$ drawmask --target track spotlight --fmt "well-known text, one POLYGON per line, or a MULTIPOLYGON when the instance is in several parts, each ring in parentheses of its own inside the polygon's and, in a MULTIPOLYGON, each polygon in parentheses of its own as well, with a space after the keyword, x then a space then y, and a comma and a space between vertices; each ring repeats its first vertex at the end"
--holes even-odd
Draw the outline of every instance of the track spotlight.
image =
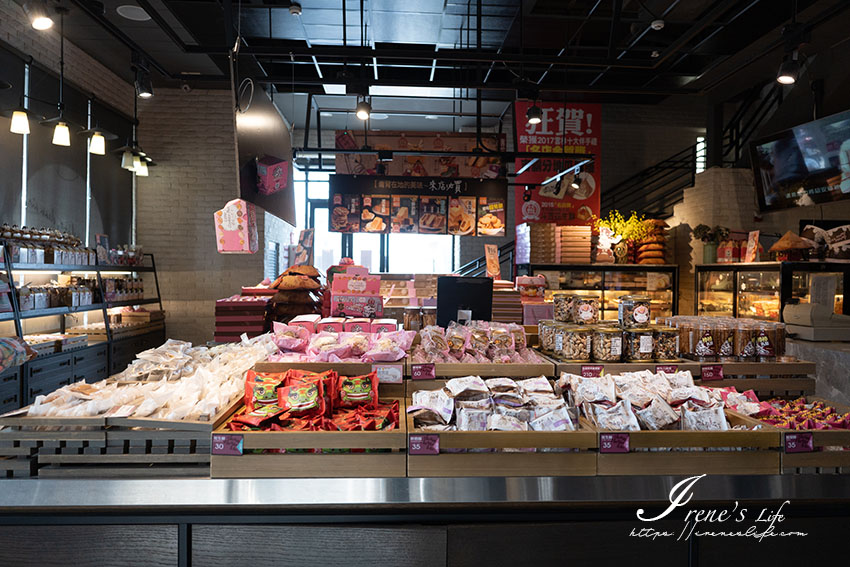
POLYGON ((533 125, 538 124, 542 122, 543 113, 541 108, 535 104, 529 108, 526 113, 527 123, 533 125))

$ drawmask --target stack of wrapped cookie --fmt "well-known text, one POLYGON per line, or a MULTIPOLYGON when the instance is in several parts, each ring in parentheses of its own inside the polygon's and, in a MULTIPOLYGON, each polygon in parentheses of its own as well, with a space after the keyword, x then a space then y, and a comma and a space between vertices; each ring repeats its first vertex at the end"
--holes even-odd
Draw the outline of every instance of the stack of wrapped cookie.
POLYGON ((272 299, 272 321, 287 322, 297 315, 317 313, 321 313, 323 289, 320 272, 314 267, 309 265, 300 265, 290 267, 284 272, 271 284, 270 288, 278 291, 272 299))
POLYGON ((647 235, 639 242, 637 250, 637 255, 635 259, 637 264, 658 265, 662 265, 666 263, 666 229, 669 225, 664 220, 658 219, 649 219, 644 221, 648 229, 647 235))

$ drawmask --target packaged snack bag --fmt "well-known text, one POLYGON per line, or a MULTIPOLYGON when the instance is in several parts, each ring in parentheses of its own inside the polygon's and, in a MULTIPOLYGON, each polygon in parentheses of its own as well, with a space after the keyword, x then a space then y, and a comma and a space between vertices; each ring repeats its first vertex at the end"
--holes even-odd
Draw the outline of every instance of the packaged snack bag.
POLYGON ((244 401, 247 413, 251 413, 258 407, 268 405, 276 405, 278 400, 277 390, 284 382, 286 377, 286 373, 259 373, 249 369, 246 375, 244 401))
POLYGON ((287 380, 286 385, 278 389, 278 405, 285 411, 288 417, 295 419, 302 419, 321 416, 326 412, 326 403, 324 389, 324 382, 323 377, 313 376, 287 380))
POLYGON ((449 355, 449 349, 443 328, 438 326, 427 326, 420 332, 421 344, 426 354, 436 356, 445 357, 449 355))
POLYGON ((391 362, 403 359, 409 349, 410 350, 412 343, 416 335, 415 331, 402 331, 385 332, 372 335, 372 340, 368 350, 361 358, 365 362, 391 362))
POLYGON ((376 371, 367 375, 351 377, 339 376, 335 382, 333 400, 333 406, 336 408, 350 408, 361 407, 371 409, 377 408, 378 404, 378 380, 376 371))
POLYGON ((456 359, 460 360, 464 354, 470 347, 471 335, 468 328, 452 321, 449 325, 446 331, 446 338, 449 349, 449 354, 456 359))
POLYGON ((292 326, 283 324, 278 322, 273 322, 274 342, 282 352, 304 352, 309 344, 310 340, 311 334, 306 328, 299 326, 292 326))

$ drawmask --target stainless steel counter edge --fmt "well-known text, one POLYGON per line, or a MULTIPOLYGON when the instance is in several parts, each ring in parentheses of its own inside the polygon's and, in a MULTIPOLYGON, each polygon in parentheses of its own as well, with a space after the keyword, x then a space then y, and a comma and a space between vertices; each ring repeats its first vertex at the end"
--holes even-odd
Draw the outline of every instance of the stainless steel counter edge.
MULTIPOLYGON (((498 505, 594 505, 624 503, 668 503, 671 488, 686 476, 632 476, 626 477, 436 478, 298 479, 161 479, 139 480, 0 480, 0 514, 11 509, 55 509, 59 511, 77 508, 148 508, 186 510, 194 508, 236 510, 242 507, 273 509, 354 506, 498 505)), ((850 475, 724 476, 705 476, 693 486, 694 501, 764 501, 785 500, 829 503, 850 502, 850 475)))

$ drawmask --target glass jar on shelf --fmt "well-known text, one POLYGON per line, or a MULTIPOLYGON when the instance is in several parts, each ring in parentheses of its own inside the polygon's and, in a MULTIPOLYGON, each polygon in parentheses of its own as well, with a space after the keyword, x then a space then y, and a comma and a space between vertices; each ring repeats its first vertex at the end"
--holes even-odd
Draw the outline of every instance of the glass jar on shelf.
POLYGON ((632 328, 624 331, 624 359, 628 362, 645 362, 652 361, 654 356, 654 333, 652 329, 648 328, 632 328))
POLYGON ((654 347, 653 358, 659 362, 666 362, 677 361, 680 357, 678 330, 672 327, 666 326, 660 326, 655 329, 654 338, 654 347))
POLYGON ((599 323, 599 301, 597 297, 583 296, 574 296, 572 303, 572 321, 578 325, 587 325, 599 323))
POLYGON ((593 362, 620 362, 622 358, 622 350, 623 334, 621 329, 617 327, 607 326, 599 326, 592 329, 591 334, 591 354, 593 362))
POLYGON ((555 335, 555 354, 561 359, 567 362, 589 362, 591 359, 591 328, 580 325, 556 324, 555 335))
POLYGON ((540 320, 538 323, 538 342, 541 349, 542 350, 549 353, 554 352, 555 341, 554 337, 555 325, 555 320, 540 320))
POLYGON ((696 326, 693 342, 693 354, 695 359, 701 362, 712 362, 716 361, 717 355, 717 342, 715 338, 716 323, 703 318, 699 320, 696 326))
POLYGON ((620 324, 625 328, 633 328, 644 327, 650 324, 651 316, 651 301, 648 296, 638 295, 625 295, 619 298, 618 315, 620 324))
POLYGON ((422 328, 429 326, 436 326, 437 322, 437 306, 423 306, 421 309, 421 322, 422 328))
POLYGON ((403 314, 403 325, 405 330, 412 331, 418 331, 422 329, 422 315, 419 306, 405 306, 403 314))
POLYGON ((570 294, 558 294, 553 295, 554 313, 554 320, 560 322, 572 322, 572 311, 574 296, 570 294))

